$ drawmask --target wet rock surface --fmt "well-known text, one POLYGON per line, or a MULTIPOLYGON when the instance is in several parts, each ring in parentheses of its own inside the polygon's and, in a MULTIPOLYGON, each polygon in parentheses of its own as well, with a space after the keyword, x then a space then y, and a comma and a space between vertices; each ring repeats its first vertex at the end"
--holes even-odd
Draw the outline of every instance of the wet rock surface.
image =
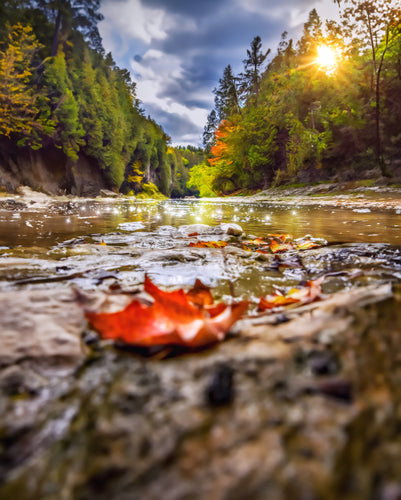
POLYGON ((85 321, 82 313, 76 306, 76 299, 71 291, 58 292, 54 294, 44 291, 21 291, 23 292, 0 293, 0 314, 1 318, 0 341, 1 346, 0 361, 0 366, 6 367, 28 361, 33 365, 43 368, 49 366, 73 370, 84 360, 85 352, 81 340, 81 333, 85 326, 85 321))
POLYGON ((335 499, 396 498, 401 486, 401 446, 398 439, 401 422, 401 255, 399 247, 376 243, 330 245, 316 249, 274 255, 245 251, 241 242, 249 236, 233 225, 160 225, 149 231, 137 220, 104 234, 92 233, 59 241, 48 247, 7 247, 0 250, 0 499, 190 499, 335 499), (124 305, 141 289, 145 273, 166 289, 192 286, 196 277, 215 287, 214 298, 231 301, 230 291, 251 301, 250 315, 236 323, 225 341, 208 349, 190 352, 177 348, 133 349, 101 341, 86 323, 75 290, 90 294, 95 302, 107 301, 112 310, 124 305), (325 275, 322 300, 298 307, 283 308, 272 314, 256 313, 258 298, 271 292, 275 286, 288 287, 325 275), (190 242, 224 240, 225 248, 189 248, 190 242))
POLYGON ((397 438, 400 421, 400 297, 387 285, 357 289, 351 296, 346 292, 293 313, 290 321, 276 325, 273 316, 267 316, 268 324, 253 324, 256 320, 243 320, 233 337, 212 349, 158 360, 157 356, 146 358, 131 350, 120 350, 104 344, 89 344, 85 360, 75 364, 74 373, 63 373, 51 367, 41 371, 29 358, 4 367, 0 372, 1 418, 0 498, 189 498, 380 498, 400 476, 399 445, 397 438))

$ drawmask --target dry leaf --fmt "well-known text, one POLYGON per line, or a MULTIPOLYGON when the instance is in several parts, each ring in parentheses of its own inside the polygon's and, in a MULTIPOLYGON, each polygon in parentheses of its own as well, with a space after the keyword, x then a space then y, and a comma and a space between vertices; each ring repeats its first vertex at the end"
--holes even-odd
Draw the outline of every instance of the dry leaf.
POLYGON ((107 313, 86 311, 85 315, 88 320, 104 339, 120 340, 128 344, 139 346, 166 345, 167 344, 197 347, 223 340, 226 334, 231 327, 242 315, 248 307, 248 302, 243 301, 232 305, 208 303, 211 297, 204 286, 198 283, 192 291, 187 294, 182 289, 171 292, 161 291, 146 275, 145 280, 145 291, 154 298, 154 303, 150 305, 144 304, 137 300, 132 301, 124 310, 113 313, 107 313))

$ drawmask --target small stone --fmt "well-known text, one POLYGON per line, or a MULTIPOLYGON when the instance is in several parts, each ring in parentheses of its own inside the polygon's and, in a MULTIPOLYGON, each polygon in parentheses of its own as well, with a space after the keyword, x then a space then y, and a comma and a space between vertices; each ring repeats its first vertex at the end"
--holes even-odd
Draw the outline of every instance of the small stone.
POLYGON ((243 230, 238 224, 232 223, 224 223, 220 225, 222 232, 227 234, 228 235, 238 236, 242 235, 244 231, 243 230))
POLYGON ((382 489, 380 500, 401 500, 401 483, 387 483, 382 489))
POLYGON ((315 375, 333 375, 337 373, 339 369, 339 363, 335 356, 331 352, 325 351, 312 351, 308 357, 308 364, 312 373, 315 375))
POLYGON ((234 389, 234 372, 232 368, 226 365, 219 365, 217 368, 209 385, 206 390, 207 401, 212 406, 224 406, 229 404, 233 401, 235 392, 234 389))
POLYGON ((205 224, 193 224, 189 225, 183 225, 179 227, 177 231, 178 235, 183 237, 187 237, 191 234, 195 234, 196 233, 199 235, 210 234, 214 234, 216 228, 210 226, 205 224))
POLYGON ((120 197, 121 195, 120 193, 116 193, 110 190, 105 189, 101 189, 99 193, 101 197, 113 198, 120 197))

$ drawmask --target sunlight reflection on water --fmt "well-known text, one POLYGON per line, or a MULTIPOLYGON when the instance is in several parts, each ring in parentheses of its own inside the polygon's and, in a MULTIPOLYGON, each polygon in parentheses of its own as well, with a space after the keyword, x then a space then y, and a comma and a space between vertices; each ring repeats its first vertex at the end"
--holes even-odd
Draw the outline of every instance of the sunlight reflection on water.
POLYGON ((67 204, 52 205, 52 210, 44 215, 40 210, 32 210, 15 213, 10 217, 10 212, 0 210, 0 245, 49 246, 69 238, 97 233, 104 234, 121 230, 120 224, 142 222, 137 226, 151 231, 162 225, 176 226, 199 223, 210 225, 231 222, 235 222, 241 225, 246 233, 261 236, 274 232, 292 234, 295 238, 310 234, 334 242, 350 243, 357 242, 383 242, 393 244, 400 244, 399 227, 401 223, 401 215, 394 210, 375 211, 366 209, 360 210, 319 206, 287 206, 268 202, 256 202, 226 201, 222 199, 213 200, 189 200, 139 201, 123 200, 118 204, 107 205, 97 200, 67 204))

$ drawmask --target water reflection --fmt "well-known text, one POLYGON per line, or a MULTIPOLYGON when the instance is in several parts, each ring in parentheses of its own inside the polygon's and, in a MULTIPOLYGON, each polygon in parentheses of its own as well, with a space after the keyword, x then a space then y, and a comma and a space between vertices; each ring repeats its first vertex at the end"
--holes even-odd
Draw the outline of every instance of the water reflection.
POLYGON ((372 211, 368 209, 354 209, 319 206, 288 206, 264 202, 249 202, 243 203, 217 199, 213 200, 122 201, 117 203, 109 204, 99 201, 73 202, 54 204, 44 212, 34 208, 27 211, 12 213, 0 210, 0 245, 13 246, 50 246, 69 238, 96 233, 104 234, 125 229, 123 223, 141 223, 144 231, 151 231, 162 225, 170 225, 175 226, 199 223, 214 225, 227 222, 235 222, 241 225, 247 233, 260 236, 274 232, 287 232, 298 238, 307 234, 324 238, 330 242, 384 242, 392 244, 400 244, 399 228, 401 224, 401 215, 399 211, 391 210, 372 211))

